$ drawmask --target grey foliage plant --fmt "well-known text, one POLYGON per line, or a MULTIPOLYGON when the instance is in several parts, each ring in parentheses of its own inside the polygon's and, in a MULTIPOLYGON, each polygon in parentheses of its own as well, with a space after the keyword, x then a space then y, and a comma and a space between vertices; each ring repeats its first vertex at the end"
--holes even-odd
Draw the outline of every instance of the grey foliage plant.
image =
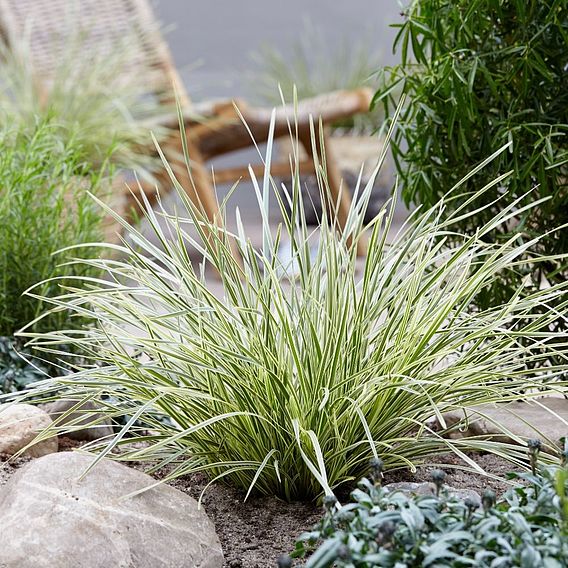
POLYGON ((30 353, 22 352, 21 347, 13 337, 0 337, 0 393, 11 393, 23 390, 33 383, 44 379, 49 376, 49 370, 46 365, 36 361, 32 362, 30 353))
MULTIPOLYGON (((352 495, 352 502, 338 509, 332 501, 327 503, 326 513, 319 525, 299 538, 292 556, 302 558, 308 556, 305 568, 358 568, 414 566, 437 568, 464 568, 472 565, 481 568, 502 568, 524 567, 563 568, 568 566, 568 469, 566 464, 567 446, 561 466, 547 467, 533 467, 532 473, 511 474, 514 485, 498 502, 494 492, 487 490, 480 501, 450 496, 444 484, 444 471, 433 471, 432 480, 436 488, 435 494, 414 496, 382 487, 376 472, 360 481, 352 495)), ((540 443, 533 439, 529 444, 530 460, 535 461, 540 443)), ((278 566, 292 565, 290 559, 282 558, 278 566)))

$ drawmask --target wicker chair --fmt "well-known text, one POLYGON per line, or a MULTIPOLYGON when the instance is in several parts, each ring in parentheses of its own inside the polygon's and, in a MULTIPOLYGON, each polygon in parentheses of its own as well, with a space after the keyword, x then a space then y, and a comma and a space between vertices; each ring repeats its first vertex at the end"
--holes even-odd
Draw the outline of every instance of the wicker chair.
MULTIPOLYGON (((271 110, 251 107, 242 101, 221 101, 205 105, 192 106, 172 61, 169 50, 162 38, 147 0, 79 0, 77 7, 85 29, 86 41, 101 49, 108 45, 111 50, 113 43, 126 34, 134 34, 141 42, 132 65, 139 65, 141 60, 146 61, 146 69, 153 69, 152 85, 158 95, 172 103, 175 91, 186 115, 185 128, 192 165, 191 176, 183 163, 177 118, 173 117, 170 126, 172 133, 162 147, 172 166, 178 180, 193 201, 210 220, 220 225, 219 209, 211 177, 205 166, 207 160, 223 154, 251 146, 252 140, 235 109, 236 104, 256 142, 265 142, 268 138, 271 110), (198 113, 201 120, 193 119, 198 113)), ((30 32, 29 42, 33 68, 37 71, 37 80, 49 87, 50 74, 65 47, 66 22, 62 16, 69 7, 69 0, 0 0, 0 35, 8 45, 26 32, 30 32)), ((310 132, 310 117, 324 125, 323 140, 328 136, 326 124, 369 110, 371 92, 367 88, 350 91, 339 91, 301 102, 297 111, 299 140, 305 148, 310 159, 301 164, 301 172, 315 172, 314 158, 320 151, 320 147, 312 148, 310 132)), ((347 188, 341 188, 341 175, 330 151, 330 145, 326 145, 325 167, 330 194, 329 207, 335 214, 339 227, 344 226, 350 205, 350 195, 347 188)), ((277 109, 274 137, 289 136, 289 121, 294 122, 294 109, 290 106, 277 109)), ((171 190, 171 181, 165 171, 158 175, 153 186, 143 188, 151 203, 157 198, 156 187, 163 193, 171 190)), ((215 183, 232 183, 247 173, 248 166, 215 172, 215 183)), ((289 162, 273 164, 272 171, 275 176, 289 173, 289 162)))

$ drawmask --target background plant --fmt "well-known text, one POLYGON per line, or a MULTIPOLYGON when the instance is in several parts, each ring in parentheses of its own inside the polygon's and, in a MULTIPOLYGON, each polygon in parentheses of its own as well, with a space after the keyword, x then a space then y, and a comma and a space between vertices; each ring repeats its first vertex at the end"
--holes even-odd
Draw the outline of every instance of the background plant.
MULTIPOLYGON (((254 57, 257 68, 250 81, 253 90, 251 94, 261 102, 270 106, 280 106, 279 86, 286 100, 292 100, 295 90, 300 99, 314 97, 337 90, 361 88, 367 86, 376 86, 376 61, 380 59, 380 54, 374 44, 374 39, 370 33, 364 34, 357 38, 349 37, 327 39, 321 29, 306 20, 299 40, 291 48, 291 53, 283 53, 272 46, 265 45, 254 57)), ((371 134, 382 121, 383 114, 382 109, 377 107, 374 112, 361 114, 335 125, 358 133, 371 134)))
POLYGON ((9 47, 2 46, 0 50, 0 106, 3 111, 3 119, 25 130, 33 128, 37 120, 49 120, 63 142, 72 142, 77 152, 81 152, 84 159, 99 166, 110 158, 118 168, 135 169, 139 175, 149 177, 160 163, 144 146, 143 142, 149 139, 150 131, 159 141, 168 131, 165 126, 175 112, 173 105, 168 105, 160 88, 169 90, 171 85, 160 85, 159 74, 144 47, 145 38, 134 34, 125 34, 110 45, 100 45, 90 37, 83 16, 72 11, 63 15, 65 37, 53 37, 54 46, 61 48, 49 59, 50 65, 47 71, 35 61, 31 45, 32 21, 24 37, 11 38, 9 47))
MULTIPOLYGON (((507 492, 499 503, 495 503, 495 495, 491 490, 485 493, 481 503, 448 495, 443 485, 444 475, 442 471, 433 472, 436 494, 413 496, 381 487, 379 478, 363 479, 352 495, 352 502, 336 510, 332 501, 327 501, 327 511, 323 520, 314 530, 303 534, 298 541, 293 556, 302 557, 315 549, 305 564, 306 568, 346 567, 357 568, 412 566, 446 568, 458 568, 475 565, 481 568, 537 566, 556 568, 568 566, 568 518, 565 503, 568 486, 568 470, 565 459, 562 466, 544 468, 529 474, 511 474, 511 478, 524 481, 507 492)), ((281 559, 280 566, 292 565, 291 561, 281 559)))
MULTIPOLYGON (((101 238, 101 213, 87 192, 101 192, 104 185, 104 173, 83 160, 81 147, 60 139, 58 127, 44 121, 29 131, 5 130, 0 133, 0 244, 0 336, 12 336, 21 328, 36 319, 47 308, 46 300, 32 295, 23 295, 26 290, 41 283, 34 290, 43 297, 52 298, 58 295, 60 286, 70 285, 70 278, 92 276, 100 272, 97 267, 73 263, 75 252, 54 253, 71 245, 96 242, 101 238)), ((31 326, 34 331, 61 329, 74 325, 72 313, 56 310, 31 326)))
MULTIPOLYGON (((568 222, 568 60, 568 3, 564 0, 414 0, 405 12, 395 43, 401 54, 401 64, 383 71, 384 85, 376 95, 375 104, 382 102, 387 113, 392 116, 398 97, 392 89, 402 90, 408 97, 392 146, 397 169, 402 181, 402 195, 406 203, 433 205, 474 166, 509 140, 513 143, 509 152, 504 152, 475 178, 461 186, 464 191, 473 193, 479 185, 491 181, 502 172, 512 170, 515 174, 469 203, 471 215, 461 221, 463 230, 471 234, 491 219, 505 205, 523 196, 522 204, 539 197, 550 198, 536 209, 522 210, 506 224, 499 225, 487 238, 505 238, 516 233, 520 242, 542 234, 547 236, 534 245, 531 255, 568 253, 568 231, 547 232, 568 222)), ((498 286, 491 287, 477 299, 481 305, 502 301, 531 270, 518 268, 514 271, 505 271, 498 286)), ((532 280, 537 287, 543 278, 565 280, 567 273, 566 259, 558 259, 541 265, 532 280)), ((448 213, 462 205, 458 199, 447 204, 448 213)))
POLYGON ((31 353, 25 351, 22 347, 21 342, 16 341, 14 337, 0 337, 0 393, 13 393, 23 390, 36 381, 42 380, 49 376, 50 368, 46 364, 34 359, 31 353))
MULTIPOLYGON (((546 378, 556 378, 566 367, 566 344, 554 344, 549 325, 556 314, 537 310, 562 295, 566 282, 522 296, 519 291, 506 303, 472 315, 469 309, 477 293, 494 282, 502 268, 524 265, 523 254, 532 243, 486 243, 484 237, 515 214, 514 205, 507 205, 472 237, 455 232, 456 223, 467 216, 468 201, 445 221, 442 217, 446 201, 413 216, 388 245, 394 205, 385 206, 368 228, 362 222, 378 168, 352 206, 343 235, 338 234, 325 216, 319 232, 310 233, 302 213, 296 139, 292 186, 282 195, 271 186, 270 167, 273 144, 269 139, 264 179, 252 178, 258 200, 263 236, 262 251, 254 250, 236 211, 237 229, 235 236, 205 220, 173 177, 186 213, 172 215, 146 207, 145 215, 154 235, 151 240, 130 226, 132 245, 116 246, 120 260, 90 259, 83 265, 107 272, 104 281, 79 278, 77 287, 52 300, 56 308, 97 321, 91 329, 68 328, 41 335, 26 333, 32 344, 54 354, 60 345, 75 344, 90 363, 71 376, 58 379, 34 392, 49 398, 56 389, 65 389, 71 398, 109 397, 104 409, 108 416, 130 415, 132 419, 110 444, 96 447, 99 459, 109 454, 119 459, 152 461, 152 470, 173 464, 172 477, 200 470, 244 488, 289 499, 314 498, 364 474, 370 456, 381 457, 390 468, 411 467, 448 449, 457 452, 471 469, 480 468, 462 452, 468 449, 494 451, 514 461, 523 458, 516 447, 479 439, 448 441, 428 430, 424 421, 448 410, 495 401, 514 400, 546 378), (205 263, 217 269, 224 290, 218 298, 206 284, 205 263), (277 198, 284 222, 274 231, 269 224, 269 198, 277 198), (283 234, 291 241, 292 259, 284 265, 276 254, 283 234), (360 272, 356 249, 367 228, 370 233, 368 253, 360 272), (563 362, 535 372, 528 366, 555 352, 563 362), (124 446, 118 456, 112 451, 123 444, 126 430, 145 447, 124 446), (187 251, 191 243, 205 259, 200 268, 195 268, 187 251), (152 435, 133 426, 140 416, 151 426, 152 435), (231 240, 240 253, 240 260, 231 254, 231 240)), ((322 197, 327 196, 324 168, 317 166, 322 197)), ((554 388, 564 393, 561 381, 554 388)))

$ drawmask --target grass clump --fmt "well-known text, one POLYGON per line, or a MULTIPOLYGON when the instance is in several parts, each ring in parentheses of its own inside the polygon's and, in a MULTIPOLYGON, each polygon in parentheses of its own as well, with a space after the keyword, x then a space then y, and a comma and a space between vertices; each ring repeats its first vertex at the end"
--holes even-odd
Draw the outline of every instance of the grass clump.
MULTIPOLYGON (((149 133, 153 132, 157 139, 161 139, 171 131, 165 126, 175 115, 172 87, 155 64, 145 45, 152 42, 145 34, 128 33, 103 43, 90 36, 89 19, 70 8, 62 15, 61 30, 50 37, 53 52, 49 58, 39 57, 34 46, 35 22, 30 21, 23 36, 10 38, 10 47, 0 47, 0 105, 4 119, 22 130, 32 130, 37 120, 50 121, 62 141, 72 144, 85 160, 99 166, 110 158, 117 168, 135 169, 139 175, 152 179, 152 174, 162 162, 139 141, 149 139, 149 133)), ((158 32, 150 29, 147 34, 158 32)))
MULTIPOLYGON (((260 102, 272 106, 281 104, 279 89, 287 100, 291 100, 295 92, 300 99, 314 97, 337 90, 377 87, 376 74, 376 67, 381 55, 373 44, 374 39, 370 33, 364 34, 359 38, 347 37, 330 39, 325 37, 321 29, 306 21, 299 41, 293 44, 289 53, 284 53, 266 44, 254 57, 257 68, 251 79, 253 94, 260 102)), ((376 107, 373 112, 358 115, 350 119, 345 119, 334 125, 359 134, 369 134, 375 131, 382 121, 384 115, 381 107, 376 107)))
MULTIPOLYGON (((459 233, 456 228, 467 215, 468 199, 444 220, 447 199, 414 215, 389 244, 395 202, 386 205, 367 227, 362 221, 379 166, 352 206, 342 236, 334 229, 325 212, 321 228, 312 234, 305 224, 300 189, 296 139, 291 186, 281 194, 272 184, 270 173, 272 144, 269 139, 263 180, 253 179, 264 234, 261 251, 252 246, 237 210, 235 235, 211 225, 192 204, 169 170, 186 210, 174 215, 146 208, 152 241, 130 226, 131 243, 116 247, 123 254, 119 260, 92 259, 84 263, 85 269, 105 270, 105 280, 78 279, 79 289, 70 289, 51 300, 56 308, 97 321, 91 329, 63 328, 41 335, 28 334, 33 345, 56 354, 60 345, 77 345, 89 362, 73 375, 42 386, 44 396, 63 388, 74 399, 105 396, 104 412, 110 417, 126 414, 133 418, 110 443, 92 446, 100 459, 121 445, 120 459, 149 461, 149 471, 171 465, 171 477, 201 471, 247 490, 292 499, 312 499, 364 474, 370 457, 381 458, 388 468, 411 467, 450 448, 464 458, 467 467, 480 469, 463 451, 470 449, 494 451, 514 461, 525 457, 513 446, 477 439, 449 441, 427 428, 427 420, 448 411, 489 402, 515 400, 546 378, 558 378, 566 369, 566 341, 553 343, 549 324, 556 315, 536 310, 563 295, 566 283, 523 296, 518 290, 506 303, 473 313, 472 302, 478 292, 493 283, 503 268, 518 266, 530 242, 485 243, 484 236, 516 213, 510 204, 470 237, 459 233), (208 288, 204 264, 216 268, 224 291, 220 299, 208 288), (269 226, 269 199, 278 199, 283 221, 275 230, 269 226), (292 259, 284 265, 277 253, 283 235, 291 241, 292 259), (533 364, 547 357, 552 350, 565 362, 536 371, 533 364), (193 266, 187 251, 188 244, 195 246, 205 260, 199 269, 193 266), (367 258, 360 264, 356 255, 357 244, 369 234, 367 258), (142 417, 150 429, 137 429, 135 422, 142 417), (231 255, 231 241, 241 257, 231 255), (124 444, 143 440, 143 447, 124 444)), ((327 194, 324 168, 318 164, 318 178, 323 199, 327 194)), ((562 392, 565 383, 557 382, 554 388, 562 392)))

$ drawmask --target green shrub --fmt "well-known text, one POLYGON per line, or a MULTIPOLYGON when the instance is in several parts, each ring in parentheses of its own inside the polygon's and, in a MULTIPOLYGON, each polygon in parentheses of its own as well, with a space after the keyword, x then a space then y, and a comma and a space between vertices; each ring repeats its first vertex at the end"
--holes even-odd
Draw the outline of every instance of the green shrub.
MULTIPOLYGON (((443 486, 444 474, 440 471, 432 473, 437 494, 412 496, 380 487, 379 477, 362 480, 352 495, 353 502, 336 510, 332 501, 327 502, 327 511, 323 520, 314 530, 301 535, 292 556, 303 557, 317 547, 306 563, 306 568, 336 568, 409 567, 464 568, 470 566, 481 568, 502 568, 525 567, 559 568, 568 566, 568 467, 564 466, 543 468, 537 473, 511 474, 511 478, 523 481, 505 494, 503 500, 496 504, 494 492, 486 491, 480 503, 469 498, 464 500, 448 494, 443 486)), ((292 564, 283 558, 279 565, 292 564)))
MULTIPOLYGON (((396 102, 390 90, 395 87, 407 95, 407 103, 394 138, 393 153, 403 186, 402 195, 406 202, 432 206, 473 167, 508 141, 512 141, 511 151, 503 153, 477 176, 461 186, 471 193, 503 172, 514 171, 514 175, 471 201, 468 208, 473 213, 461 222, 463 231, 472 234, 491 219, 505 204, 523 196, 522 205, 540 197, 548 198, 538 209, 522 210, 509 223, 500 225, 488 238, 506 238, 515 233, 521 243, 537 235, 546 235, 531 250, 534 255, 568 254, 568 230, 549 231, 568 223, 568 7, 567 0, 414 0, 406 11, 395 44, 403 54, 401 64, 384 71, 385 84, 376 95, 375 102, 383 101, 387 114, 393 114, 396 102)), ((503 300, 531 270, 519 268, 503 273, 499 286, 479 298, 481 305, 503 300)), ((548 261, 532 277, 537 286, 543 277, 565 279, 568 274, 566 258, 548 261)), ((447 203, 448 214, 462 205, 459 199, 447 203)))
MULTIPOLYGON (((71 262, 78 253, 67 250, 59 255, 55 252, 70 246, 100 240, 101 212, 87 193, 99 191, 101 183, 101 174, 93 172, 91 166, 80 158, 80 151, 71 143, 62 143, 52 125, 43 122, 29 132, 0 132, 0 237, 0 336, 11 336, 45 311, 48 304, 36 295, 54 298, 60 293, 60 286, 70 285, 69 278, 79 276, 88 277, 100 273, 98 268, 71 262), (36 296, 23 293, 42 282, 34 290, 36 296)), ((70 312, 55 310, 31 326, 34 331, 62 329, 74 324, 70 312)))
MULTIPOLYGON (((555 352, 566 357, 566 344, 550 345, 555 336, 548 328, 555 314, 536 310, 562 294, 568 282, 523 296, 519 292, 506 303, 473 315, 469 309, 473 298, 483 288, 492 284, 503 267, 516 266, 531 243, 485 243, 482 237, 515 214, 507 206, 472 238, 455 232, 455 223, 466 213, 459 211, 447 221, 440 219, 446 202, 413 216, 389 245, 386 237, 393 226, 394 203, 384 207, 368 228, 362 223, 379 165, 350 212, 342 236, 330 226, 325 216, 320 231, 309 231, 302 213, 298 164, 293 164, 293 184, 283 196, 271 185, 270 164, 273 144, 269 140, 264 179, 254 179, 264 242, 260 251, 253 247, 237 212, 237 230, 233 240, 241 259, 230 254, 231 233, 205 221, 174 178, 186 215, 147 208, 145 215, 153 234, 149 239, 130 226, 132 245, 117 247, 122 256, 114 260, 97 259, 85 264, 107 271, 106 280, 83 282, 86 288, 64 294, 57 303, 73 314, 92 317, 98 324, 89 330, 68 328, 32 337, 31 344, 57 354, 58 344, 80 347, 89 363, 75 374, 42 387, 46 398, 55 389, 67 389, 70 398, 109 396, 104 410, 111 416, 143 417, 152 433, 137 430, 131 422, 109 445, 93 447, 101 458, 122 443, 125 431, 145 442, 143 446, 124 446, 120 459, 150 460, 154 469, 170 464, 172 477, 200 470, 242 488, 289 499, 314 498, 364 474, 369 458, 379 454, 389 467, 408 467, 442 451, 455 450, 472 469, 478 466, 463 454, 463 449, 491 450, 515 461, 520 456, 515 447, 478 439, 450 441, 428 430, 425 421, 446 411, 493 401, 516 400, 520 393, 562 373, 567 363, 536 372, 527 366, 555 352), (215 267, 223 290, 220 298, 211 290, 205 276, 205 264, 215 267), (278 199, 284 221, 276 229, 269 224, 269 198, 278 199), (367 228, 370 233, 367 258, 360 262, 355 251, 367 228), (283 260, 277 253, 283 238, 290 239, 291 259, 283 260), (201 267, 194 267, 186 246, 195 246, 204 259, 201 267), (448 248, 446 240, 451 234, 454 244, 448 248)), ((323 198, 327 193, 323 169, 318 165, 318 178, 323 198)), ((565 392, 565 385, 557 382, 556 391, 565 392)))

